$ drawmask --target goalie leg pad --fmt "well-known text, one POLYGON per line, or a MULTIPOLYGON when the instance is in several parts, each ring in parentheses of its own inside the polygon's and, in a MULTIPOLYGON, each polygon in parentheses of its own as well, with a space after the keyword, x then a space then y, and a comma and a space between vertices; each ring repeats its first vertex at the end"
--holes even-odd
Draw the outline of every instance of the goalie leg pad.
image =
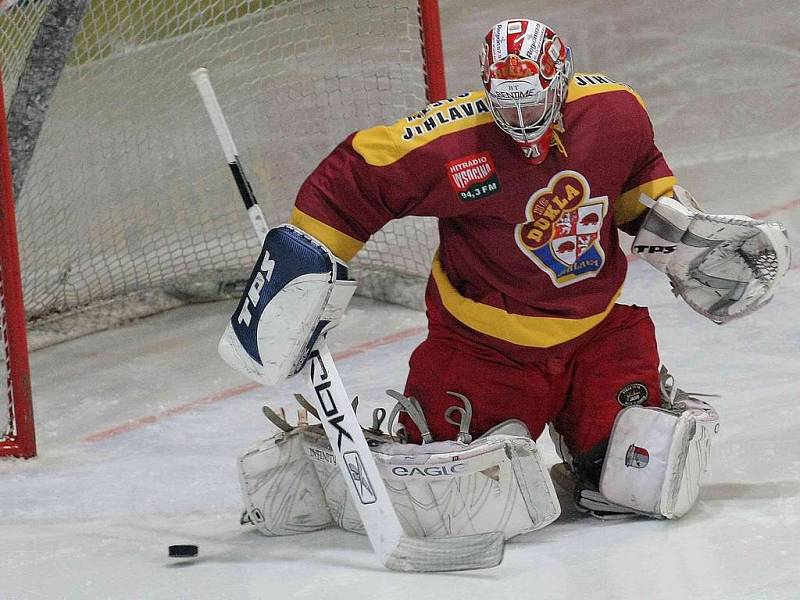
POLYGON ((303 445, 306 458, 315 471, 333 523, 340 528, 360 534, 367 535, 365 530, 337 463, 336 456, 333 452, 327 437, 319 424, 303 429, 303 445))
MULTIPOLYGON (((527 437, 492 434, 468 445, 457 442, 436 442, 423 445, 387 443, 376 446, 373 453, 404 531, 411 537, 446 537, 502 531, 506 539, 544 527, 559 517, 560 507, 552 482, 533 441, 527 437)), ((346 529, 363 534, 363 529, 328 446, 309 429, 310 434, 305 437, 308 455, 317 469, 334 523, 346 529)))
POLYGON ((712 438, 718 430, 718 414, 705 402, 694 400, 691 406, 681 411, 635 406, 624 409, 619 413, 610 437, 599 485, 602 496, 611 502, 649 516, 671 519, 679 518, 688 512, 695 503, 699 493, 701 481, 708 463, 712 438))
POLYGON ((265 239, 260 256, 247 284, 245 293, 231 318, 219 344, 219 354, 229 365, 262 384, 273 385, 298 372, 303 366, 316 339, 337 324, 355 290, 356 282, 348 278, 347 268, 321 243, 301 230, 290 225, 282 225, 269 231, 265 239))
POLYGON ((406 532, 413 537, 447 537, 501 531, 506 539, 543 528, 557 519, 560 514, 560 507, 552 481, 533 440, 528 437, 501 435, 488 435, 466 446, 450 442, 421 445, 387 444, 376 449, 375 456, 406 532), (447 444, 451 447, 437 448, 438 444, 447 444))
POLYGON ((241 454, 238 459, 240 484, 246 513, 250 522, 266 535, 271 536, 293 535, 317 530, 328 526, 332 521, 322 489, 312 464, 307 461, 300 428, 287 433, 283 432, 256 444, 241 454))

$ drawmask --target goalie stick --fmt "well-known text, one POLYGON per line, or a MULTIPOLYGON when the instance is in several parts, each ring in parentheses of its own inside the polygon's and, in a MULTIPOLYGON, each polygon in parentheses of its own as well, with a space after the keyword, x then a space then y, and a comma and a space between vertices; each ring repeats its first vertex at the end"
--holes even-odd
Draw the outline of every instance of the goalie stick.
MULTIPOLYGON (((503 560, 504 540, 502 531, 447 538, 413 538, 405 535, 332 357, 325 338, 321 336, 312 350, 303 371, 313 391, 313 401, 343 477, 371 544, 384 566, 393 570, 420 572, 467 570, 496 566, 503 560)), ((241 165, 236 148, 205 68, 199 68, 191 74, 212 122, 241 195, 259 239, 263 243, 268 227, 241 165)))
POLYGON ((223 150, 225 157, 260 243, 263 244, 268 230, 268 226, 252 189, 250 182, 246 177, 238 155, 238 151, 226 122, 209 77, 207 69, 200 67, 190 74, 197 88, 223 150))

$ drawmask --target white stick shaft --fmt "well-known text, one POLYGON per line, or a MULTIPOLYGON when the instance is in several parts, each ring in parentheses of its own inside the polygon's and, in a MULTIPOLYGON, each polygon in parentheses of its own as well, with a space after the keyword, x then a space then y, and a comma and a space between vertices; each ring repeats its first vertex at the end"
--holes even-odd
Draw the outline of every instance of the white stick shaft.
POLYGON ((213 88, 207 69, 199 68, 190 75, 197 88, 223 150, 225 157, 241 195, 249 217, 261 244, 263 243, 269 228, 239 159, 238 152, 213 88))
POLYGON ((238 152, 210 80, 207 68, 199 68, 190 74, 197 88, 224 152, 226 160, 229 164, 237 160, 238 156, 238 152))
POLYGON ((313 392, 312 398, 347 486, 374 550, 379 556, 382 563, 386 564, 398 545, 403 534, 403 530, 370 450, 324 338, 317 342, 305 368, 313 392))
POLYGON ((262 246, 269 230, 269 227, 259 205, 258 204, 254 204, 247 209, 248 215, 256 233, 260 243, 262 246))

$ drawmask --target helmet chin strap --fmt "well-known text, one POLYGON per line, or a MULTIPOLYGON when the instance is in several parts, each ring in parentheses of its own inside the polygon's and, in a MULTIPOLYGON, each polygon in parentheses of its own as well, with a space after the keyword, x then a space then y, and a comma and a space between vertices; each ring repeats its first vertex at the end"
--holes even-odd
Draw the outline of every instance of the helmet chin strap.
POLYGON ((553 134, 553 127, 551 124, 546 133, 533 143, 525 143, 517 142, 520 147, 525 158, 530 162, 535 165, 541 164, 548 156, 553 134))

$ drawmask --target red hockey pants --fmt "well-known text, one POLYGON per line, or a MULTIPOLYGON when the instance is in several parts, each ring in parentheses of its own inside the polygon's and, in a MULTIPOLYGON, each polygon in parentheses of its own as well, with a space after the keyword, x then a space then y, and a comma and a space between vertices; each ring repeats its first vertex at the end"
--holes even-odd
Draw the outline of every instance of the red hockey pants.
MULTIPOLYGON (((606 442, 615 418, 620 410, 630 404, 659 405, 659 361, 653 324, 646 308, 617 304, 607 318, 591 332, 567 356, 525 363, 463 337, 449 329, 439 326, 432 327, 427 338, 412 354, 405 395, 417 397, 422 407, 435 440, 454 439, 459 429, 444 419, 448 407, 462 404, 446 392, 453 391, 468 396, 474 409, 470 431, 475 438, 497 424, 513 418, 523 421, 536 440, 548 422, 552 422, 563 437, 573 457, 578 458, 606 442)), ((403 415, 412 441, 420 442, 418 429, 403 415)))

